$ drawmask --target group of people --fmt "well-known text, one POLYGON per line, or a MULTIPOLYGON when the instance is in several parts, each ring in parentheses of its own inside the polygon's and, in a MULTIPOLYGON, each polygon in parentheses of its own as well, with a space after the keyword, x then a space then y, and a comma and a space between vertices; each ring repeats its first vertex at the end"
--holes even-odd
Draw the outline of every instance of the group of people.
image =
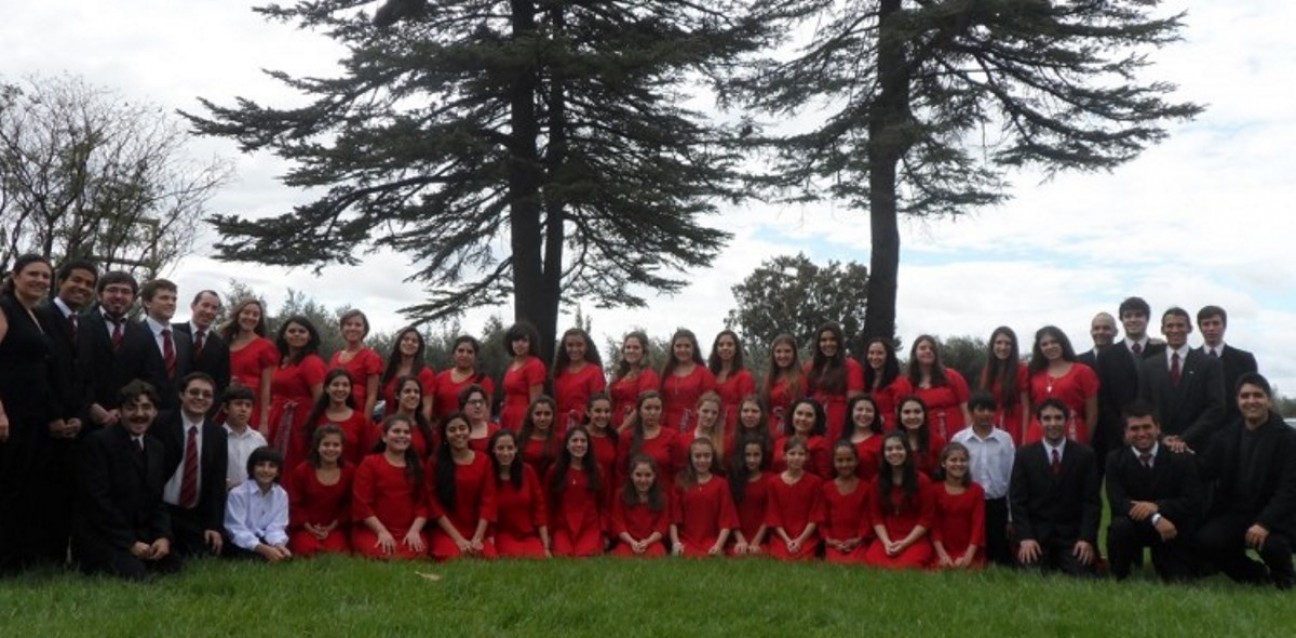
POLYGON ((872 339, 854 359, 837 324, 824 324, 802 364, 800 343, 788 335, 774 339, 761 382, 745 365, 739 335, 723 330, 705 359, 693 332, 677 330, 662 370, 648 367, 648 336, 630 332, 610 372, 584 330, 565 331, 551 366, 542 361, 536 329, 523 321, 506 330, 502 345, 513 358, 498 381, 476 369, 482 344, 467 335, 454 342, 454 366, 438 373, 426 363, 421 332, 403 328, 387 357, 366 346, 368 318, 354 309, 339 317, 346 346, 324 362, 317 328, 305 316, 286 317, 271 338, 260 302, 241 299, 218 327, 223 301, 213 290, 193 295, 189 322, 175 322, 178 286, 162 278, 139 285, 131 275, 72 260, 57 269, 38 255, 16 261, 0 297, 0 568, 11 570, 42 562, 64 564, 69 556, 83 569, 136 578, 179 569, 182 558, 210 553, 277 561, 329 551, 381 558, 717 555, 767 554, 780 559, 854 562, 889 568, 969 568, 995 563, 1090 575, 1101 562, 1098 540, 1103 478, 1112 515, 1105 550, 1109 572, 1124 579, 1150 546, 1153 568, 1167 580, 1187 580, 1216 569, 1240 581, 1294 584, 1290 545, 1296 522, 1296 469, 1289 467, 1296 436, 1271 409, 1271 390, 1250 354, 1223 343, 1227 313, 1214 305, 1196 313, 1204 345, 1190 349, 1191 316, 1173 307, 1161 315, 1162 342, 1147 335, 1151 309, 1141 298, 1127 298, 1117 311, 1125 336, 1117 341, 1116 318, 1103 313, 1092 319, 1093 350, 1077 355, 1064 332, 1051 325, 1037 331, 1026 362, 1014 330, 995 329, 983 372, 971 382, 942 363, 938 339, 917 337, 904 370, 890 340, 872 339), (138 297, 144 318, 127 319, 138 297))

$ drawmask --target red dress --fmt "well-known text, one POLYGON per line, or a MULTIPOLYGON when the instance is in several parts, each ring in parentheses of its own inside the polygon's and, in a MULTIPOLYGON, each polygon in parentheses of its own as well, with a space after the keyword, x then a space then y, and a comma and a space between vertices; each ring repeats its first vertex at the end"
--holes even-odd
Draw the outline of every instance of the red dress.
MULTIPOLYGON (((437 441, 433 440, 429 441, 424 435, 422 429, 415 424, 411 428, 411 445, 419 459, 427 459, 436 446, 437 441)), ((368 431, 369 439, 362 445, 366 454, 370 454, 382 440, 383 430, 381 424, 374 424, 368 431)), ((433 430, 432 437, 437 436, 433 430)))
MULTIPOLYGON (((651 457, 657 463, 657 482, 665 493, 669 494, 673 492, 676 476, 685 466, 687 450, 680 445, 679 433, 662 427, 654 438, 645 438, 638 453, 651 457)), ((627 433, 619 438, 617 464, 617 485, 623 485, 629 473, 629 465, 632 455, 633 433, 627 433)))
POLYGON ((496 550, 500 557, 529 558, 545 558, 545 549, 537 529, 548 526, 548 511, 544 491, 539 479, 532 468, 524 465, 521 486, 516 488, 511 481, 496 481, 495 491, 496 511, 496 521, 489 535, 493 537, 496 550))
MULTIPOLYGON (((1038 405, 1048 398, 1058 398, 1070 408, 1071 416, 1067 424, 1067 438, 1087 445, 1090 437, 1086 423, 1086 400, 1097 395, 1099 388, 1099 379, 1092 369, 1082 363, 1072 363, 1070 370, 1061 377, 1054 379, 1049 376, 1047 369, 1038 372, 1030 378, 1030 393, 1032 405, 1038 405)), ((1042 440, 1042 431, 1037 419, 1032 419, 1023 446, 1042 440)))
POLYGON ((728 462, 732 456, 736 442, 732 431, 727 431, 722 441, 718 442, 706 435, 699 437, 698 431, 696 429, 680 435, 680 445, 687 459, 691 445, 696 439, 701 438, 711 440, 715 453, 711 469, 713 473, 723 476, 728 473, 728 462))
MULTIPOLYGON (((545 364, 538 358, 533 356, 527 358, 521 366, 509 365, 502 379, 504 394, 504 401, 500 416, 501 427, 515 431, 520 430, 531 400, 530 391, 533 386, 543 386, 547 376, 545 364)), ((558 426, 557 415, 555 415, 555 425, 558 426)))
POLYGON ((739 521, 728 483, 724 478, 713 474, 707 482, 690 487, 677 486, 672 503, 673 508, 672 523, 676 526, 679 539, 684 548, 683 555, 687 557, 706 557, 710 549, 716 545, 722 530, 733 530, 739 527, 739 521))
MULTIPOLYGON (((867 486, 875 495, 869 499, 871 524, 884 526, 891 541, 897 542, 906 538, 915 527, 920 525, 929 530, 932 526, 935 506, 930 487, 932 482, 925 476, 918 474, 919 492, 913 499, 905 499, 902 487, 893 487, 888 499, 877 498, 877 483, 867 486)), ((871 544, 865 554, 865 561, 872 566, 895 569, 922 569, 931 562, 933 551, 929 535, 925 535, 895 556, 887 556, 884 544, 880 540, 871 544)))
MULTIPOLYGON (((826 434, 829 441, 836 441, 840 438, 847 418, 846 411, 848 403, 848 396, 852 393, 863 393, 865 388, 863 367, 854 358, 845 358, 845 386, 842 392, 830 393, 817 388, 813 382, 807 383, 812 392, 811 396, 823 406, 826 416, 826 434)), ((807 363, 804 370, 806 379, 810 382, 810 374, 812 367, 812 363, 807 363)))
POLYGON ((927 406, 928 421, 932 430, 944 440, 948 440, 954 434, 966 427, 963 405, 969 400, 970 392, 966 380, 957 370, 946 368, 947 385, 915 389, 907 377, 898 377, 895 383, 895 399, 897 404, 906 396, 912 394, 918 396, 927 406))
POLYGON ((567 370, 555 371, 553 382, 553 389, 556 406, 555 423, 560 434, 565 433, 571 426, 582 424, 589 397, 604 390, 606 386, 606 380, 602 367, 591 363, 587 363, 579 371, 571 372, 567 370))
POLYGON ((591 432, 591 451, 594 455, 599 468, 600 478, 603 483, 603 494, 610 495, 619 492, 620 485, 618 481, 617 462, 617 442, 608 435, 596 435, 591 432))
POLYGON ((662 539, 666 539, 671 519, 670 499, 663 497, 662 509, 656 511, 652 510, 647 503, 638 503, 627 505, 622 494, 616 494, 612 499, 611 533, 617 542, 611 553, 616 556, 627 557, 660 557, 666 555, 666 547, 662 540, 652 544, 641 554, 636 554, 628 544, 620 540, 621 534, 626 534, 637 541, 642 541, 648 538, 654 533, 660 534, 662 539))
MULTIPOLYGON (((494 381, 486 375, 474 372, 458 382, 454 381, 455 369, 451 368, 436 375, 434 385, 435 389, 433 406, 435 415, 439 418, 443 418, 450 413, 459 411, 459 395, 466 388, 475 384, 482 387, 486 395, 487 400, 493 402, 495 391, 494 381)), ((428 391, 425 387, 425 396, 428 391)))
POLYGON ((721 412, 727 426, 726 431, 733 432, 737 426, 742 398, 755 394, 756 390, 754 378, 748 369, 740 369, 722 381, 716 381, 716 392, 720 395, 722 403, 721 412))
POLYGON ((556 459, 561 442, 555 435, 548 439, 541 439, 529 438, 523 443, 521 451, 523 463, 533 469, 537 476, 547 476, 550 467, 556 459))
MULTIPOLYGON (((564 490, 558 494, 550 493, 550 532, 552 540, 552 553, 559 556, 580 557, 594 556, 602 553, 605 523, 602 508, 602 498, 595 490, 593 477, 589 477, 578 468, 572 467, 566 471, 564 490)), ((553 468, 546 479, 545 486, 551 488, 557 468, 553 468)))
POLYGON ((873 399, 877 408, 876 413, 883 418, 883 428, 887 431, 893 430, 898 426, 899 420, 896 413, 898 397, 896 393, 897 383, 902 377, 898 377, 887 385, 868 392, 873 399))
MULTIPOLYGON (((331 421, 326 414, 322 414, 314 425, 316 429, 328 423, 335 423, 341 428, 343 435, 343 457, 347 465, 358 466, 365 456, 372 452, 374 442, 381 437, 381 429, 377 426, 359 409, 354 409, 350 417, 341 421, 331 421)), ((309 442, 314 437, 303 437, 307 443, 304 454, 309 454, 309 442)))
POLYGON ((661 380, 661 391, 663 399, 663 427, 676 430, 688 430, 696 423, 696 408, 698 401, 703 394, 716 389, 715 379, 709 369, 702 365, 695 364, 693 369, 689 374, 682 376, 673 373, 661 380))
POLYGON ((381 356, 371 348, 365 347, 358 351, 346 362, 341 361, 346 350, 340 350, 334 353, 330 359, 328 366, 330 370, 339 368, 344 369, 348 372, 352 382, 353 396, 357 410, 364 411, 367 392, 367 384, 370 377, 379 378, 384 371, 385 363, 381 356))
POLYGON ((978 549, 971 565, 980 567, 986 564, 985 543, 985 504, 984 491, 977 483, 971 483, 962 494, 955 495, 948 493, 945 482, 931 484, 934 504, 933 526, 931 530, 932 541, 941 543, 948 555, 953 559, 957 559, 966 553, 969 546, 975 545, 978 549))
MULTIPOLYGON (((735 505, 739 521, 739 527, 745 539, 750 543, 766 523, 770 485, 772 481, 779 480, 775 475, 769 472, 763 472, 760 479, 753 481, 748 481, 745 485, 742 502, 735 505)), ((763 547, 767 546, 769 541, 769 533, 762 543, 763 547)))
POLYGON ((649 368, 645 368, 634 376, 626 376, 615 380, 609 385, 608 389, 612 402, 612 415, 611 422, 614 427, 620 428, 629 414, 633 413, 639 396, 645 391, 658 389, 660 385, 660 378, 656 372, 649 368))
POLYGON ((374 558, 421 558, 426 552, 426 531, 422 529, 418 532, 424 541, 425 552, 413 552, 403 541, 416 518, 427 518, 429 513, 422 487, 411 484, 406 473, 406 468, 392 465, 383 454, 372 454, 365 458, 355 472, 352 494, 352 548, 359 555, 374 558), (378 536, 363 522, 370 516, 376 517, 396 541, 394 554, 385 556, 377 546, 378 536))
POLYGON ((1018 402, 1010 409, 1004 410, 1008 397, 1004 397, 1000 381, 996 379, 992 385, 991 392, 997 404, 994 425, 1005 431, 1012 437, 1015 446, 1020 447, 1026 434, 1022 429, 1023 412, 1029 407, 1022 404, 1020 395, 1024 393, 1030 395, 1030 377, 1027 367, 1023 362, 1018 364, 1016 384, 1018 396, 1013 398, 1018 402))
MULTIPOLYGON (((472 540, 481 519, 494 523, 497 517, 496 509, 495 480, 493 473, 493 465, 485 454, 475 453, 472 461, 467 465, 455 463, 455 500, 453 508, 446 508, 437 498, 434 464, 429 464, 429 519, 434 522, 444 515, 463 538, 472 540)), ((430 547, 432 557, 438 560, 446 560, 459 557, 461 553, 453 539, 436 524, 431 524, 430 547)), ((483 541, 483 556, 487 558, 497 557, 494 545, 487 536, 483 541)))
POLYGON ((344 464, 340 469, 339 481, 331 485, 325 485, 319 481, 315 468, 308 462, 302 462, 295 467, 284 486, 289 496, 290 523, 289 528, 289 548, 294 555, 305 558, 320 552, 345 554, 350 552, 351 500, 355 467, 344 464), (324 539, 319 539, 304 528, 305 524, 328 526, 336 520, 337 524, 324 539))
POLYGON ((867 482, 874 480, 882 464, 882 447, 883 435, 873 434, 866 439, 854 444, 859 458, 859 464, 857 468, 857 475, 863 480, 867 482))
POLYGON ((947 441, 934 432, 930 432, 928 440, 928 447, 925 454, 915 449, 913 450, 915 463, 915 467, 920 474, 929 479, 933 476, 935 470, 939 465, 939 458, 942 451, 947 443, 947 441))
MULTIPOLYGON (((395 413, 398 404, 397 385, 402 375, 395 375, 380 388, 379 399, 384 402, 384 415, 390 415, 395 413)), ((436 388, 436 376, 430 367, 424 366, 417 374, 417 378, 422 389, 423 397, 435 396, 436 388)), ((362 403, 357 403, 357 408, 362 408, 362 403)))
POLYGON ((834 479, 823 483, 823 493, 825 516, 821 536, 837 541, 844 541, 857 538, 862 542, 849 552, 845 553, 833 547, 826 545, 824 559, 829 562, 840 563, 862 563, 868 540, 873 536, 868 512, 871 483, 863 480, 858 481, 855 490, 848 494, 841 493, 840 488, 834 479))
POLYGON ((766 398, 771 437, 776 439, 785 435, 786 423, 791 419, 791 404, 804 395, 804 378, 800 382, 800 389, 792 388, 785 378, 778 378, 772 385, 766 398))
POLYGON ((482 437, 473 437, 470 433, 469 447, 476 452, 486 454, 490 454, 488 449, 491 438, 502 428, 496 423, 490 421, 487 425, 486 435, 482 437))
MULTIPOLYGON (((807 438, 807 447, 808 457, 803 469, 807 472, 813 474, 822 480, 829 480, 834 474, 832 466, 831 447, 825 437, 813 435, 807 438)), ((785 451, 787 438, 778 438, 774 443, 771 467, 774 472, 779 473, 786 469, 785 451)))
POLYGON ((280 359, 280 354, 274 342, 264 337, 256 337, 242 348, 230 351, 230 367, 231 379, 252 390, 254 395, 253 410, 249 423, 258 428, 262 402, 261 391, 261 376, 264 369, 277 367, 280 359))
POLYGON ((817 531, 810 534, 796 554, 790 552, 786 542, 776 530, 781 527, 789 538, 795 539, 803 533, 810 524, 821 526, 825 517, 822 486, 822 479, 805 472, 797 482, 789 484, 778 474, 772 476, 769 482, 769 495, 766 522, 770 529, 770 555, 783 560, 811 560, 820 537, 817 531))
POLYGON ((286 359, 272 374, 271 389, 272 398, 270 420, 270 432, 266 437, 272 446, 284 453, 285 466, 293 467, 305 457, 310 441, 305 430, 306 423, 315 401, 311 391, 312 386, 321 385, 326 374, 323 359, 311 353, 294 365, 286 359))

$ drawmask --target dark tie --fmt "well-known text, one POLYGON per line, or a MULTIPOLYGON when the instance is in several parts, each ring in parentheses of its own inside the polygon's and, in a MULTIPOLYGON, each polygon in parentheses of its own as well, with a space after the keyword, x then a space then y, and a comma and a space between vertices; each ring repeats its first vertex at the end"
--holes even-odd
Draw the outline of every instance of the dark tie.
POLYGON ((1178 386, 1181 378, 1181 373, 1180 358, 1179 354, 1176 352, 1172 354, 1171 361, 1171 365, 1169 373, 1172 384, 1176 387, 1178 386))
POLYGON ((1053 449, 1051 452, 1051 470, 1054 475, 1060 474, 1061 470, 1061 458, 1059 450, 1053 449))
POLYGON ((163 352, 168 378, 174 379, 176 368, 176 355, 171 330, 168 328, 161 331, 163 342, 163 352))
POLYGON ((76 313, 72 313, 67 316, 70 325, 72 338, 74 343, 76 342, 78 334, 78 319, 76 313))
POLYGON ((1217 349, 1213 348, 1212 347, 1209 351, 1209 352, 1212 357, 1217 358, 1219 357, 1219 353, 1217 349))
POLYGON ((1132 352, 1136 355, 1141 355, 1143 348, 1141 344, 1136 342, 1131 347, 1132 352))
POLYGON ((201 356, 205 340, 205 330, 201 329, 198 329, 195 334, 194 344, 195 350, 195 358, 200 357, 201 356))
POLYGON ((1140 453, 1139 458, 1144 468, 1149 470, 1152 469, 1152 454, 1144 452, 1146 453, 1140 453))
POLYGON ((198 428, 194 426, 189 428, 185 450, 179 506, 190 510, 198 504, 198 475, 199 463, 197 445, 197 438, 198 428))
POLYGON ((109 319, 113 324, 113 329, 111 337, 112 344, 114 351, 119 351, 123 342, 123 329, 124 319, 110 318, 109 319))

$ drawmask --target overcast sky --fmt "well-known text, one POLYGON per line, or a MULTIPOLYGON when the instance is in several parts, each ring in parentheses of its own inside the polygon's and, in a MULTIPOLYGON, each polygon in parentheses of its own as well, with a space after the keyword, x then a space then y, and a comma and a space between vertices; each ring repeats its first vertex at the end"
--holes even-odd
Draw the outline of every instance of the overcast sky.
MULTIPOLYGON (((1296 23, 1296 3, 1281 1, 1174 0, 1166 10, 1190 8, 1184 42, 1155 53, 1151 76, 1179 84, 1178 98, 1206 104, 1209 109, 1194 122, 1173 127, 1170 140, 1110 174, 1064 175, 1046 183, 1034 174, 1011 175, 1013 201, 963 219, 903 223, 897 332, 908 341, 921 333, 988 335, 995 326, 1007 323, 1028 343, 1037 327, 1051 323, 1064 328, 1080 351, 1089 348, 1088 321, 1097 310, 1114 311, 1124 296, 1139 294, 1152 303, 1154 318, 1172 304, 1195 310, 1211 302, 1230 310, 1228 341, 1257 353, 1261 368, 1287 395, 1296 394, 1296 260, 1292 256, 1296 110, 1290 82, 1296 75, 1296 48, 1290 44, 1290 25, 1296 23)), ((260 73, 266 67, 298 74, 331 75, 342 52, 324 36, 261 20, 242 0, 118 0, 108 3, 67 0, 8 3, 0 28, 0 77, 69 72, 163 107, 195 110, 197 95, 228 104, 236 94, 281 107, 302 101, 260 73)), ((652 299, 650 311, 590 311, 597 334, 619 335, 634 325, 664 336, 680 324, 694 329, 708 344, 734 300, 729 289, 769 256, 803 251, 820 264, 829 259, 869 262, 868 224, 864 214, 827 203, 802 207, 748 206, 711 219, 736 235, 713 269, 686 274, 692 283, 681 295, 652 299)), ((221 288, 234 276, 277 305, 289 288, 302 290, 330 307, 348 304, 366 310, 378 329, 393 330, 403 323, 395 310, 419 299, 419 287, 399 283, 411 268, 401 256, 377 255, 358 268, 328 268, 322 274, 217 262, 197 255, 186 259, 172 273, 182 289, 221 288)), ((192 147, 196 156, 220 155, 234 158, 239 178, 212 202, 212 211, 259 215, 280 214, 304 196, 275 181, 286 167, 270 155, 239 156, 230 142, 203 139, 192 147)), ((488 311, 465 316, 463 326, 476 332, 488 311)), ((507 323, 512 308, 499 308, 507 323)))

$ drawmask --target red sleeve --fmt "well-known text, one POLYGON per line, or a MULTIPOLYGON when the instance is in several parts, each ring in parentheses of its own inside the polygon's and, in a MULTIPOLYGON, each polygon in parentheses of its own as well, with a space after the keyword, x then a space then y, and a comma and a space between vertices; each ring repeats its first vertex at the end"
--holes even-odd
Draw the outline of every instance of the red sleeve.
POLYGON ((671 514, 673 511, 675 500, 671 494, 663 494, 664 503, 662 511, 657 513, 654 519, 654 531, 660 533, 664 538, 668 538, 669 531, 669 527, 672 521, 671 514))
POLYGON ((661 383, 660 378, 657 372, 651 368, 644 368, 641 372, 638 378, 638 395, 648 390, 659 390, 661 383))
POLYGON ((765 520, 765 524, 772 529, 783 527, 782 514, 782 507, 780 503, 782 491, 785 485, 780 476, 774 475, 769 480, 767 492, 767 499, 765 520))
POLYGON ((972 530, 971 543, 979 548, 985 548, 985 502, 984 491, 982 487, 976 483, 972 483, 969 492, 974 500, 973 505, 972 530))
POLYGON ((739 400, 747 396, 756 394, 756 386, 754 378, 750 372, 745 369, 739 372, 739 378, 736 384, 739 391, 739 400))
POLYGON ((958 404, 966 403, 969 399, 970 395, 969 387, 963 376, 956 370, 951 368, 947 368, 946 373, 951 389, 954 394, 958 404))
POLYGON ((268 367, 274 367, 280 362, 281 356, 276 345, 267 339, 263 339, 259 342, 264 345, 262 345, 256 355, 256 361, 259 363, 258 370, 263 370, 268 367))
POLYGON ((356 471, 352 487, 352 519, 358 522, 376 515, 373 508, 375 493, 375 469, 372 463, 367 458, 356 471))
POLYGON ((298 367, 298 373, 302 378, 308 387, 318 384, 322 384, 327 372, 327 369, 322 359, 315 355, 309 355, 302 360, 298 367))
POLYGON ((628 531, 626 519, 624 499, 619 498, 615 498, 612 505, 611 524, 610 534, 617 538, 622 534, 628 531))
POLYGON ((430 396, 435 396, 437 389, 437 383, 436 374, 430 366, 425 366, 420 371, 418 377, 425 397, 430 396))
POLYGON ((920 511, 917 523, 930 531, 933 527, 936 505, 934 492, 932 486, 933 484, 929 482, 920 492, 920 511))
POLYGON ((1096 374, 1093 370, 1083 364, 1079 364, 1077 371, 1077 380, 1082 390, 1086 400, 1091 397, 1096 396, 1099 390, 1099 380, 1096 374))
POLYGON ((865 381, 864 370, 858 361, 852 358, 846 359, 847 379, 847 392, 863 392, 865 389, 865 381))
POLYGON ((606 375, 604 370, 601 366, 595 365, 591 367, 596 371, 590 374, 590 390, 589 395, 593 395, 606 390, 607 384, 606 375))
POLYGON ((700 365, 696 368, 701 371, 701 379, 699 385, 700 389, 699 396, 708 392, 715 392, 717 388, 717 383, 714 374, 705 366, 700 365))
POLYGON ((719 527, 723 529, 736 530, 741 528, 741 524, 728 482, 724 478, 716 477, 712 480, 719 481, 720 499, 720 506, 719 527))
POLYGON ((363 351, 365 354, 363 368, 364 373, 368 376, 378 376, 382 374, 384 367, 384 363, 381 357, 376 351, 371 348, 367 348, 363 351))
MULTIPOLYGON (((822 527, 826 519, 826 511, 822 487, 822 481, 810 491, 811 504, 808 513, 807 522, 822 527)), ((808 479, 812 477, 805 477, 808 479)))
POLYGON ((547 371, 543 362, 537 357, 531 357, 523 367, 522 372, 523 376, 527 383, 528 387, 538 385, 543 385, 547 376, 547 371))

